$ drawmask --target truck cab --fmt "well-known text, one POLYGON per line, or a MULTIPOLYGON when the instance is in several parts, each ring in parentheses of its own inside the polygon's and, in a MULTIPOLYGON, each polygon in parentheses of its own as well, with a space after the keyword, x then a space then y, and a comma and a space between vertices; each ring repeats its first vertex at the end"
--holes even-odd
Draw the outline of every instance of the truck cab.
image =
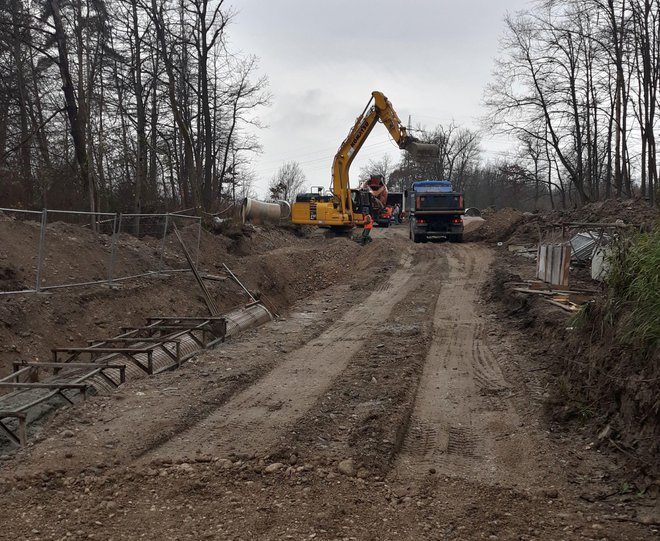
POLYGON ((447 180, 438 181, 434 180, 414 182, 406 194, 410 216, 410 238, 415 242, 425 242, 430 238, 444 238, 452 242, 463 242, 463 233, 464 197, 462 193, 454 191, 451 182, 447 180))

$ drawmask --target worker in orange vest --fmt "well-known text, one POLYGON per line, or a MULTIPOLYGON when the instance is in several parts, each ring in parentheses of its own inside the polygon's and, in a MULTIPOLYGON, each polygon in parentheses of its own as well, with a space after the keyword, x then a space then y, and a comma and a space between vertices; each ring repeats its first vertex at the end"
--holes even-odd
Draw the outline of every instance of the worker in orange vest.
POLYGON ((373 221, 371 215, 367 214, 365 217, 365 220, 363 226, 362 240, 362 244, 365 245, 372 241, 370 234, 373 227, 373 221))

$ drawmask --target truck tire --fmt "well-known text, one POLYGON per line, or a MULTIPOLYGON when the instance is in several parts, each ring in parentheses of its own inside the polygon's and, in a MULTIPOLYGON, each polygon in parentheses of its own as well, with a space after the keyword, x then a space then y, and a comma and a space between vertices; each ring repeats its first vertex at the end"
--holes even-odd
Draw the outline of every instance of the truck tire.
POLYGON ((462 243, 463 241, 463 234, 461 233, 459 234, 453 235, 449 238, 450 242, 457 243, 462 243))
POLYGON ((414 243, 418 243, 422 242, 425 237, 424 235, 416 234, 413 233, 413 239, 414 243))

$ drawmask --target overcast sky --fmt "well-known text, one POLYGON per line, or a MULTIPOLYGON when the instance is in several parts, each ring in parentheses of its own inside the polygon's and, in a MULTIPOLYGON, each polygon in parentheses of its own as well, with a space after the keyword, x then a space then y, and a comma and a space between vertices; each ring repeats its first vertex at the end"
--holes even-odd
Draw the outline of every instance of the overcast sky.
MULTIPOLYGON (((307 176, 307 185, 329 186, 332 160, 338 147, 369 100, 372 90, 380 90, 388 97, 404 123, 412 116, 413 126, 420 122, 427 127, 454 122, 473 128, 479 128, 478 118, 484 114, 481 103, 484 88, 490 78, 506 11, 514 12, 528 6, 529 0, 237 0, 232 3, 238 12, 230 31, 231 48, 260 57, 260 72, 269 76, 273 104, 259 116, 269 126, 258 132, 264 153, 256 157, 254 168, 258 179, 255 187, 260 196, 266 196, 267 184, 284 161, 298 161, 307 176)), ((380 159, 387 152, 398 162, 400 153, 382 125, 377 125, 351 167, 351 185, 356 186, 359 169, 370 159, 380 159)), ((486 158, 495 158, 508 150, 506 141, 500 137, 482 142, 486 158)))

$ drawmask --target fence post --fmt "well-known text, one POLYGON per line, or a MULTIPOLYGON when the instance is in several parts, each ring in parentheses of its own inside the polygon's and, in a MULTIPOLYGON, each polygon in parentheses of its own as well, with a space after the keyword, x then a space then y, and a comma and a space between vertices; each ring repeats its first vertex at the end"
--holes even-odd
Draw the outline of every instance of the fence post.
POLYGON ((165 248, 165 242, 168 228, 169 224, 169 212, 165 217, 165 225, 161 242, 161 247, 159 265, 158 274, 162 274, 163 264, 163 260, 165 248))
POLYGON ((115 214, 113 221, 113 232, 111 244, 110 260, 109 264, 108 273, 108 286, 111 287, 113 282, 114 274, 114 270, 116 255, 116 251, 117 239, 119 231, 121 227, 121 213, 117 213, 119 214, 115 214))
POLYGON ((41 288, 42 274, 44 255, 44 251, 45 237, 47 221, 47 209, 43 209, 42 212, 39 241, 37 259, 37 268, 36 283, 35 288, 36 292, 40 292, 41 288))
POLYGON ((197 247, 196 256, 196 266, 199 270, 200 249, 201 238, 202 224, 202 220, 200 216, 198 223, 197 247))

